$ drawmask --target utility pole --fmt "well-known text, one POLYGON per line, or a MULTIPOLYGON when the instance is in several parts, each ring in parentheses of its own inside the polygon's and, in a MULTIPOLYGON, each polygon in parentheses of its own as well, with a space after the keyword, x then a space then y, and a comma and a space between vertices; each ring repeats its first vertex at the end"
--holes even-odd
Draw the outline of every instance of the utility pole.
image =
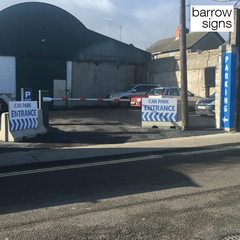
POLYGON ((122 26, 120 24, 120 42, 121 40, 121 34, 122 26))
POLYGON ((187 86, 187 70, 186 51, 186 23, 185 4, 185 0, 179 0, 180 20, 180 59, 181 89, 181 93, 182 113, 182 130, 184 130, 188 129, 189 125, 188 106, 187 86))
POLYGON ((188 17, 188 25, 189 23, 188 27, 190 31, 191 25, 190 27, 191 22, 190 24, 191 12, 191 0, 189 0, 189 4, 187 5, 189 10, 188 17))

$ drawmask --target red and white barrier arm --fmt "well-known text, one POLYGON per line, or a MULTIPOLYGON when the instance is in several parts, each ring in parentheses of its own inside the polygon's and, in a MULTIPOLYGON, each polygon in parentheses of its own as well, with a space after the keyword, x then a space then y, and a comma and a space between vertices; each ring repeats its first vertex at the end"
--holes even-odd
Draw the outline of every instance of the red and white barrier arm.
POLYGON ((130 99, 113 99, 105 98, 107 99, 103 98, 55 98, 47 97, 43 97, 43 101, 45 102, 58 101, 118 101, 116 102, 121 101, 130 101, 130 99))

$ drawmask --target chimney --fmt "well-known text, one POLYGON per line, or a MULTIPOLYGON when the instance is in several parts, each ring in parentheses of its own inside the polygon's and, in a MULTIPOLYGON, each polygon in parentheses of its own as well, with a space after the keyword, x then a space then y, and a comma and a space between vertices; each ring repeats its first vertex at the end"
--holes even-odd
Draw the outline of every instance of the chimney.
POLYGON ((179 26, 176 30, 176 40, 179 39, 180 35, 180 28, 179 26))
MULTIPOLYGON (((180 28, 179 26, 176 30, 176 40, 180 38, 180 28)), ((187 27, 186 29, 186 34, 190 33, 189 32, 189 30, 187 27)))

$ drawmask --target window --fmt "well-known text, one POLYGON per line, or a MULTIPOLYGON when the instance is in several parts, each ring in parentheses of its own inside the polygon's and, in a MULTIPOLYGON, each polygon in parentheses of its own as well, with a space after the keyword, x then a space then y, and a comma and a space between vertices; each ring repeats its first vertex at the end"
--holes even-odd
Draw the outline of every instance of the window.
POLYGON ((126 89, 123 91, 129 91, 136 85, 133 84, 131 85, 126 89))
POLYGON ((144 91, 146 91, 146 92, 154 88, 154 86, 144 86, 144 91))
POLYGON ((153 94, 154 95, 159 96, 161 93, 162 95, 163 89, 154 89, 153 94))
POLYGON ((177 88, 173 88, 171 89, 170 90, 170 95, 179 96, 180 96, 179 90, 177 88))
POLYGON ((145 90, 145 86, 139 86, 135 88, 135 91, 138 92, 146 92, 148 90, 145 90))
POLYGON ((165 91, 164 95, 168 95, 169 93, 169 89, 165 91))
POLYGON ((139 86, 135 88, 136 92, 146 92, 152 89, 153 88, 155 87, 153 86, 139 86))

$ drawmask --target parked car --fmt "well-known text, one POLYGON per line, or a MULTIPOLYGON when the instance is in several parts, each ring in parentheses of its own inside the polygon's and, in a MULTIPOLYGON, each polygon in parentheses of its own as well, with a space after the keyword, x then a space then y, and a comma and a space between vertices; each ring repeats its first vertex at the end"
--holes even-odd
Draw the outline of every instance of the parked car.
MULTIPOLYGON (((126 90, 119 92, 114 92, 107 95, 106 98, 115 99, 130 99, 135 96, 141 96, 146 94, 146 92, 153 88, 160 87, 160 85, 158 84, 131 84, 126 90)), ((109 104, 113 106, 117 106, 117 105, 122 108, 125 108, 130 106, 130 105, 129 101, 120 101, 118 102, 114 101, 110 101, 109 104)))
POLYGON ((208 98, 199 100, 196 104, 195 107, 195 112, 199 115, 214 115, 215 113, 215 93, 213 94, 208 98))
POLYGON ((133 97, 130 102, 130 105, 134 107, 141 107, 142 103, 142 98, 148 98, 150 96, 161 96, 165 89, 166 88, 154 88, 150 90, 145 94, 145 95, 133 97))
MULTIPOLYGON (((181 88, 171 87, 163 87, 159 88, 156 88, 151 91, 150 91, 147 93, 146 93, 145 97, 152 98, 150 97, 169 98, 177 98, 178 103, 180 104, 181 102, 181 88)), ((196 102, 203 98, 200 98, 202 97, 196 96, 192 93, 188 91, 188 107, 194 109, 195 107, 196 102)), ((131 99, 131 106, 141 106, 143 96, 136 96, 131 99)))
POLYGON ((8 112, 8 105, 4 100, 0 98, 0 115, 5 112, 8 112))

